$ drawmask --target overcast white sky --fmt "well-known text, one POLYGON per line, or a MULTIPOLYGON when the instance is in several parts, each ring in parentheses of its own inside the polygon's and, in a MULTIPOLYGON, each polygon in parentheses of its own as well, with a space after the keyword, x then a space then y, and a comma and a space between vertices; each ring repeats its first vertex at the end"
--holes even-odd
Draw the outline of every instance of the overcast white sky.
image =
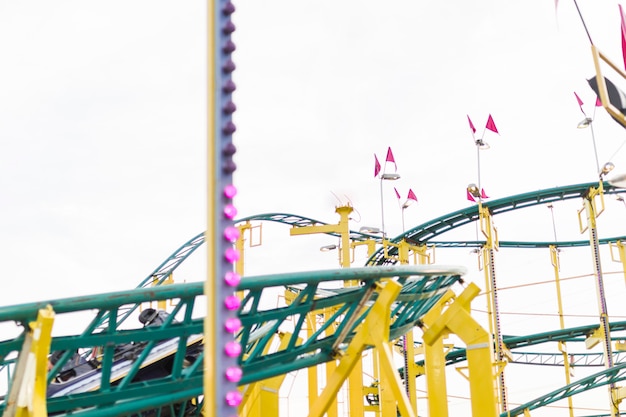
MULTIPOLYGON (((476 151, 466 117, 470 115, 480 137, 490 113, 501 135, 487 131, 484 138, 492 147, 481 154, 481 184, 491 198, 596 180, 596 165, 590 130, 575 129, 583 117, 573 93, 577 91, 589 116, 596 98, 585 80, 594 74, 589 42, 573 2, 561 0, 556 14, 553 0, 436 2, 319 1, 236 1, 235 61, 237 145, 235 180, 240 192, 235 201, 241 217, 270 212, 291 213, 336 223, 335 205, 349 200, 356 209, 351 228, 381 224, 380 181, 374 178, 374 153, 383 163, 388 146, 392 146, 401 180, 394 184, 404 199, 410 187, 420 202, 404 211, 406 228, 467 206, 465 186, 478 180, 476 151)), ((0 293, 1 304, 133 288, 179 246, 206 228, 206 5, 198 1, 0 1, 0 8, 0 249, 4 278, 14 289, 0 293)), ((267 227, 268 236, 285 236, 284 241, 250 257, 250 274, 336 267, 336 260, 316 251, 328 238, 289 238, 287 229, 267 227), (285 241, 293 248, 305 244, 311 255, 285 253, 285 241)), ((617 63, 621 62, 620 24, 617 1, 578 1, 594 43, 617 63)), ((612 157, 617 172, 626 172, 625 131, 600 108, 593 123, 600 165, 612 157)), ((549 211, 543 208, 499 227, 500 240, 550 240, 554 234, 549 211)), ((560 240, 587 239, 577 231, 576 204, 554 207, 560 240)), ((392 187, 386 185, 383 195, 387 233, 393 237, 402 232, 402 217, 392 187)), ((625 234, 624 204, 608 200, 607 220, 599 224, 605 237, 625 234)), ((528 271, 549 260, 526 255, 498 268, 528 271)), ((442 261, 474 267, 476 259, 464 253, 439 257, 442 261)), ((191 271, 178 279, 204 279, 191 271)), ((469 273, 481 286, 481 272, 469 273)), ((593 298, 588 303, 591 313, 597 311, 593 298)), ((473 240, 473 228, 461 237, 473 240)))

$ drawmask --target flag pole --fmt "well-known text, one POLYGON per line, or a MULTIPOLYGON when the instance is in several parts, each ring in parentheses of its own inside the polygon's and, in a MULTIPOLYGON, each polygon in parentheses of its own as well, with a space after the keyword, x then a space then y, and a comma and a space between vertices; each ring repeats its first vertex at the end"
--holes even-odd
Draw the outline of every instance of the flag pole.
POLYGON ((384 214, 383 193, 383 175, 381 175, 380 180, 380 192, 381 212, 381 219, 382 229, 381 227, 383 240, 385 239, 385 227, 384 214))
MULTIPOLYGON (((479 201, 481 201, 481 197, 480 193, 481 187, 481 175, 480 154, 480 148, 482 144, 482 139, 478 140, 480 141, 476 141, 477 157, 477 166, 478 186, 478 197, 479 201)), ((483 135, 484 137, 484 132, 483 135)))

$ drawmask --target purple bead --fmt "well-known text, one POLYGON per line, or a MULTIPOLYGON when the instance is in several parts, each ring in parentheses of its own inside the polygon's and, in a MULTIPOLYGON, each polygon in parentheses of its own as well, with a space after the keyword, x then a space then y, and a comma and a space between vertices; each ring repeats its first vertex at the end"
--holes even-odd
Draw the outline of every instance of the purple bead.
POLYGON ((230 357, 238 357, 241 353, 242 349, 240 344, 238 342, 234 341, 229 341, 225 346, 225 354, 230 357))
POLYGON ((224 235, 225 239, 233 243, 236 242, 240 235, 240 231, 237 227, 229 226, 224 229, 224 235))
POLYGON ((224 301, 224 305, 228 310, 233 311, 239 309, 241 302, 239 298, 235 295, 231 295, 227 297, 226 297, 224 301))
POLYGON ((232 72, 236 69, 236 65, 234 63, 231 59, 228 59, 224 64, 222 67, 223 72, 227 73, 231 73, 232 72))
POLYGON ((228 40, 224 45, 222 48, 222 50, 224 53, 229 54, 235 51, 236 49, 236 45, 230 40, 228 40))
POLYGON ((227 380, 231 382, 235 382, 235 383, 240 381, 242 376, 242 372, 241 368, 234 366, 226 369, 225 374, 227 380))
POLYGON ((224 161, 223 164, 222 169, 225 174, 231 174, 235 172, 237 168, 236 164, 231 160, 227 161, 224 161))
POLYGON ((235 287, 239 284, 241 279, 240 275, 235 272, 231 271, 230 271, 225 274, 224 279, 225 283, 231 287, 235 287))
POLYGON ((224 84, 222 88, 223 92, 227 93, 231 93, 235 91, 236 90, 236 86, 234 82, 233 81, 229 79, 224 84))
POLYGON ((229 121, 223 126, 222 131, 225 135, 232 135, 236 130, 236 126, 233 122, 229 121))
POLYGON ((236 317, 227 318, 224 324, 225 330, 230 333, 234 333, 238 331, 241 327, 242 325, 240 319, 236 317))
POLYGON ((236 28, 233 22, 229 20, 226 23, 222 29, 222 32, 226 35, 228 35, 232 33, 236 30, 236 28))
POLYGON ((235 12, 235 7, 233 3, 229 1, 229 2, 226 3, 222 9, 223 14, 225 15, 229 15, 235 12))
POLYGON ((237 108, 235 104, 231 101, 228 101, 224 106, 222 109, 223 113, 227 114, 231 114, 235 112, 237 108))
POLYGON ((236 249, 232 248, 228 248, 225 253, 225 257, 228 262, 233 264, 237 262, 239 260, 240 256, 239 252, 236 249))
POLYGON ((224 215, 229 219, 233 219, 237 214, 237 210, 235 206, 231 204, 226 204, 224 207, 224 215))
POLYGON ((233 185, 228 185, 224 187, 224 194, 227 198, 231 199, 235 197, 237 193, 237 188, 233 185))
POLYGON ((222 149, 222 154, 225 156, 231 156, 235 154, 236 152, 236 147, 232 142, 228 142, 222 149))
POLYGON ((235 391, 231 391, 227 393, 225 398, 228 405, 232 407, 237 407, 241 404, 243 396, 241 392, 237 390, 235 391))

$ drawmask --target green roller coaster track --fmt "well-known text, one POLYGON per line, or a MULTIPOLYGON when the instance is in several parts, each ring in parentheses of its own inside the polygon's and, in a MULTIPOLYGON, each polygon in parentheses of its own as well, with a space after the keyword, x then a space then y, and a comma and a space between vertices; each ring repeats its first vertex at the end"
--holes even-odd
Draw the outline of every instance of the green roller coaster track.
MULTIPOLYGON (((83 391, 48 398, 49 414, 90 416, 133 415, 143 410, 155 410, 154 415, 198 415, 202 406, 202 352, 190 362, 186 346, 203 334, 204 283, 159 285, 206 241, 203 232, 185 243, 132 290, 10 306, 0 308, 0 322, 17 324, 25 330, 17 337, 0 341, 0 365, 10 384, 16 358, 22 347, 29 324, 36 319, 39 310, 51 306, 57 317, 79 313, 91 319, 87 326, 69 335, 54 336, 50 350, 66 352, 48 374, 50 384, 73 352, 88 352, 100 348, 98 380, 83 391), (142 327, 132 322, 147 303, 169 299, 174 306, 170 319, 156 327, 142 327), (168 357, 168 374, 157 378, 137 381, 135 377, 150 365, 150 355, 158 353, 166 339, 176 347, 168 357), (118 346, 136 347, 130 357, 125 357, 127 368, 124 374, 118 372, 120 356, 115 352, 118 346)), ((244 350, 239 362, 244 372, 240 384, 246 384, 327 362, 349 343, 358 325, 367 315, 372 302, 376 299, 375 284, 390 277, 404 285, 390 313, 395 319, 390 330, 390 341, 397 338, 412 328, 445 291, 460 280, 464 270, 457 267, 389 265, 394 262, 379 250, 367 262, 365 267, 249 277, 243 277, 238 289, 246 292, 239 314, 243 326, 238 338, 244 350), (326 335, 324 326, 307 339, 298 341, 307 314, 331 307, 336 310, 327 323, 337 322, 339 326, 331 336, 326 335), (285 291, 293 294, 293 301, 284 307, 267 307, 265 300, 285 291), (267 347, 279 331, 290 338, 284 349, 267 353, 267 347), (329 290, 325 284, 356 280, 361 284, 357 287, 329 290)), ((474 206, 438 218, 418 226, 391 240, 447 247, 477 245, 481 242, 437 242, 433 239, 455 228, 478 220, 478 209, 474 206)), ((587 183, 522 194, 485 203, 494 215, 535 205, 582 197, 595 183, 587 183)), ((604 370, 525 404, 509 412, 513 416, 581 392, 624 380, 626 376, 626 364, 620 362, 612 368, 604 370)), ((580 340, 593 331, 597 324, 527 336, 505 336, 504 342, 511 350, 551 341, 580 340)), ((278 222, 295 228, 326 223, 301 216, 273 213, 247 217, 235 222, 262 221, 278 222)), ((501 242, 500 246, 514 247, 581 246, 589 242, 501 242)), ((375 240, 381 244, 380 236, 350 231, 350 238, 356 241, 375 240)), ((447 356, 448 365, 465 360, 463 349, 453 349, 447 356)), ((626 192, 606 183, 603 190, 607 194, 626 192)), ((626 330, 626 322, 613 322, 611 331, 626 330)), ((605 243, 624 240, 619 237, 599 241, 605 243)), ((393 246, 387 255, 395 255, 393 246)))

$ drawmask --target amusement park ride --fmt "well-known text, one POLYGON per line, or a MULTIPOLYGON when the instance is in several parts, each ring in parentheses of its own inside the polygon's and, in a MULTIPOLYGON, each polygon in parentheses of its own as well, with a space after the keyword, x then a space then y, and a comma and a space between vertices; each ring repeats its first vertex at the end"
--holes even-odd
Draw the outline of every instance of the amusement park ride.
MULTIPOLYGON (((468 187, 477 204, 424 222, 392 238, 383 233, 350 230, 351 204, 337 205, 338 223, 327 223, 293 214, 273 213, 238 218, 233 201, 238 191, 233 181, 235 147, 233 143, 234 83, 232 1, 209 2, 210 113, 207 229, 184 244, 132 290, 0 307, 0 323, 14 323, 21 329, 16 336, 0 341, 1 369, 6 382, 1 405, 3 416, 251 416, 286 416, 280 393, 288 377, 297 374, 303 381, 308 398, 292 416, 451 416, 450 370, 458 371, 467 394, 465 415, 479 416, 558 415, 618 416, 626 391, 626 321, 610 319, 601 250, 608 251, 626 281, 626 236, 601 236, 596 222, 608 208, 605 198, 626 199, 626 178, 608 176, 610 165, 599 174, 599 181, 551 188, 484 202, 476 187, 468 187), (512 335, 502 321, 502 278, 498 272, 498 252, 509 248, 518 251, 536 249, 548 252, 556 291, 559 329, 512 335), (337 238, 341 268, 254 276, 246 275, 244 259, 266 223, 285 225, 292 236, 323 234, 337 238), (562 202, 578 202, 579 241, 508 241, 500 239, 493 218, 562 202), (584 248, 594 267, 590 277, 597 292, 585 301, 597 306, 597 317, 575 327, 565 327, 560 252, 566 248, 584 248), (525 369, 550 367, 559 370, 558 383, 538 396, 523 397, 525 391, 515 392, 509 378, 519 364, 525 369), (485 281, 480 286, 467 280, 468 268, 437 264, 434 254, 465 247, 477 254, 477 269, 485 281), (175 284, 172 273, 201 247, 207 251, 207 281, 175 284), (440 240, 469 225, 476 228, 477 240, 440 240), (577 406, 577 397, 595 392, 594 410, 577 406), (66 318, 77 324, 63 334, 53 334, 54 324, 66 318), (367 249, 367 260, 363 266, 353 266, 354 251, 367 249), (573 370, 589 370, 575 378, 573 370), (478 307, 477 296, 486 303, 478 307)), ((626 74, 592 45, 596 74, 593 86, 608 114, 626 127, 626 99, 601 73, 606 64, 626 80, 626 74)))

